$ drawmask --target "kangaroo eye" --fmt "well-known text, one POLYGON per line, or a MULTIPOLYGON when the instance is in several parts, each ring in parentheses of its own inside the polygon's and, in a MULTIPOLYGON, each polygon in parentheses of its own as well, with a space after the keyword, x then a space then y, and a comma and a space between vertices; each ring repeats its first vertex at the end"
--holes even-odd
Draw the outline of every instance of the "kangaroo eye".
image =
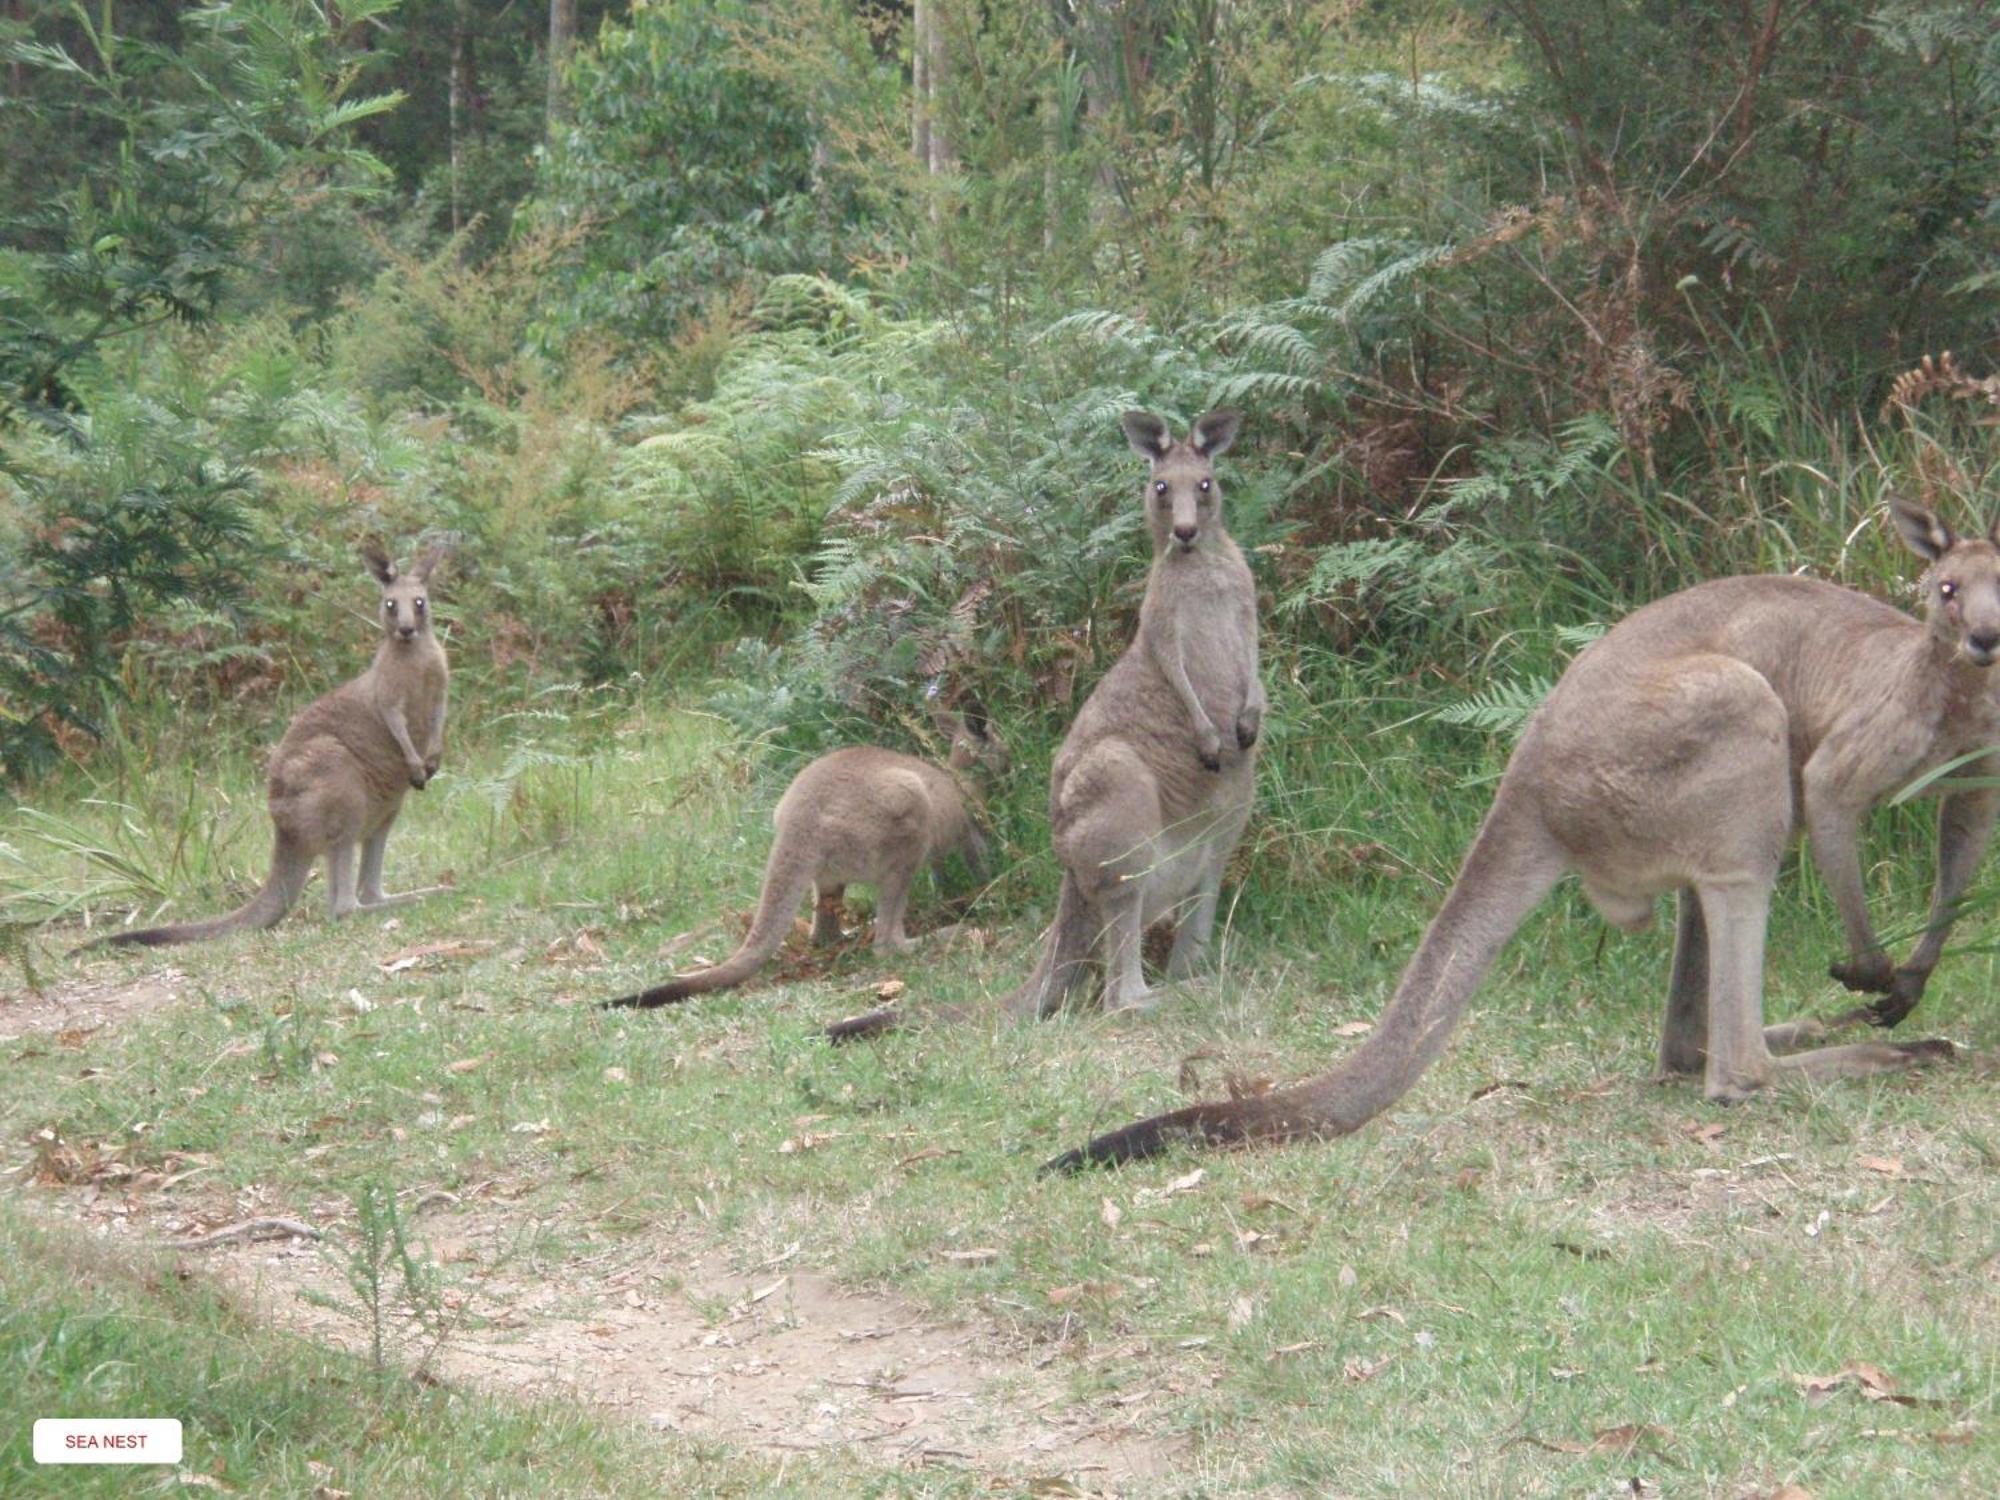
POLYGON ((1947 600, 1954 598, 1957 592, 1957 586, 1954 581, 1946 580, 1939 583, 1938 590, 1941 598, 1947 600))
POLYGON ((1158 481, 1155 485, 1155 493, 1164 497, 1168 492, 1169 486, 1165 481, 1158 481))
POLYGON ((1201 492, 1208 493, 1211 489, 1211 480, 1204 479, 1199 482, 1199 488, 1201 492))
POLYGON ((383 607, 386 612, 393 615, 396 611, 396 602, 392 599, 385 599, 383 602, 383 607))
POLYGON ((420 596, 414 600, 414 608, 416 612, 420 614, 424 612, 426 608, 426 602, 424 598, 420 596))

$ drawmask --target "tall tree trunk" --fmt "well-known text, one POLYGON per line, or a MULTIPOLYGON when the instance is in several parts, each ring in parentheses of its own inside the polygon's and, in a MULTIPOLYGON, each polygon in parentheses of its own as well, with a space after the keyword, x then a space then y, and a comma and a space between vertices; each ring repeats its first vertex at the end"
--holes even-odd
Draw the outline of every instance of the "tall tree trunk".
POLYGON ((456 237, 463 228, 463 176, 465 136, 470 125, 471 71, 470 0, 455 0, 448 84, 449 167, 451 232, 456 237))
POLYGON ((932 104, 929 77, 930 50, 929 35, 935 24, 935 0, 914 0, 912 18, 912 134, 911 139, 913 156, 921 168, 928 172, 931 158, 932 104))
POLYGON ((934 175, 950 170, 955 163, 943 117, 943 110, 949 78, 949 63, 946 34, 940 13, 940 0, 926 0, 924 7, 929 22, 925 36, 927 55, 925 75, 929 99, 928 169, 934 175))
POLYGON ((548 88, 544 136, 551 134, 566 112, 562 66, 575 39, 576 27, 576 0, 550 0, 548 60, 548 88))

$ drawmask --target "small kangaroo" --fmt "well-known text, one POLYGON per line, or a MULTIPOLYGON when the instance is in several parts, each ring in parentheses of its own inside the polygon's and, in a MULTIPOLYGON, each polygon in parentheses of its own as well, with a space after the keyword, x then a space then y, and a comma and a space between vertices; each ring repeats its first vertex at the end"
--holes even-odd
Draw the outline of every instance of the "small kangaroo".
POLYGON ((401 905, 446 887, 386 895, 381 886, 386 839, 409 788, 423 789, 439 768, 443 752, 448 676, 446 653, 434 634, 426 588, 445 549, 433 543, 402 574, 379 546, 368 545, 363 556, 382 588, 382 638, 369 669, 307 705, 295 716, 270 761, 267 801, 275 832, 271 869, 263 886, 242 908, 205 921, 115 933, 89 945, 168 945, 214 938, 238 929, 273 927, 297 900, 317 856, 326 856, 331 917, 401 905), (358 892, 353 859, 361 848, 358 892))
POLYGON ((1960 540, 1922 505, 1895 500, 1890 513, 1905 544, 1927 562, 1922 623, 1869 596, 1826 582, 1794 577, 1731 577, 1695 586, 1640 608, 1578 656, 1528 723, 1459 874, 1366 1044, 1331 1070, 1282 1091, 1171 1111, 1095 1138, 1044 1168, 1066 1170, 1151 1156, 1179 1137, 1216 1144, 1350 1133, 1397 1101, 1436 1057, 1503 944, 1564 874, 1575 871, 1600 914, 1623 929, 1644 927, 1660 894, 1678 892, 1678 928, 1659 1055, 1661 1077, 1702 1072, 1710 1101, 1743 1101, 1787 1068, 1817 1079, 1876 1074, 1953 1053, 1947 1041, 1837 1045, 1773 1056, 1821 1036, 1817 1022, 1763 1027, 1761 986, 1767 909, 1785 849, 1802 831, 1844 921, 1849 955, 1831 971, 1847 987, 1886 997, 1862 1018, 1893 1026, 1918 1000, 1983 852, 1997 810, 1994 790, 1940 784, 1938 864, 1927 932, 1900 969, 1883 952, 1868 918, 1859 860, 1859 824, 1875 802, 1928 769, 1995 743, 2000 731, 2000 684, 1988 673, 2000 651, 2000 531, 1960 540))
POLYGON ((603 1008, 654 1008, 742 984, 777 951, 809 886, 816 891, 812 942, 827 945, 839 940, 840 903, 846 883, 873 884, 878 892, 872 944, 877 953, 908 951, 913 945, 903 925, 914 880, 924 867, 959 849, 977 872, 984 872, 989 852, 961 786, 961 776, 982 765, 997 768, 1004 763, 1005 748, 980 708, 969 706, 963 714, 938 714, 939 725, 951 738, 947 769, 908 754, 867 746, 837 750, 813 760, 789 784, 773 813, 775 836, 751 929, 737 950, 722 963, 601 1004, 603 1008))
MULTIPOLYGON (((1050 805, 1053 844, 1063 871, 1055 915, 1033 974, 1002 1003, 1015 1015, 1048 1016, 1089 981, 1093 956, 1102 960, 1106 1009, 1144 1009, 1154 1000, 1140 966, 1145 927, 1171 913, 1180 917, 1166 972, 1176 980, 1195 970, 1211 934, 1223 871, 1251 812, 1256 749, 1267 701, 1259 678, 1255 586, 1242 554, 1224 528, 1212 460, 1232 445, 1241 414, 1219 409, 1196 420, 1188 438, 1177 442, 1159 416, 1133 411, 1121 419, 1129 443, 1151 463, 1144 494, 1154 557, 1134 639, 1084 702, 1052 764, 1050 805)), ((899 1011, 886 1007, 834 1023, 828 1038, 841 1042, 879 1034, 899 1025, 899 1011)))

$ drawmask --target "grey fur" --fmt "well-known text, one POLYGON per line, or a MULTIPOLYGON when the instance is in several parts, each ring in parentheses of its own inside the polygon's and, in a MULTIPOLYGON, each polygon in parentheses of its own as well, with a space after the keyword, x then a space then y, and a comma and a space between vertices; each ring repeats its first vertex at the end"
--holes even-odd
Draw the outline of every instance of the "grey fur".
POLYGON ((369 669, 309 704, 295 716, 269 762, 267 801, 275 832, 271 869, 263 887, 243 907, 215 919, 112 934, 93 944, 159 946, 210 939, 233 931, 274 926, 297 900, 316 857, 326 857, 330 914, 335 917, 407 903, 444 887, 387 895, 380 888, 385 842, 409 788, 422 789, 437 771, 443 752, 448 679, 447 657, 432 628, 427 584, 444 551, 434 543, 402 573, 377 545, 363 549, 370 572, 380 581, 382 638, 369 669))
MULTIPOLYGON (((1860 824, 1871 806, 1924 772, 2000 739, 2000 680, 1988 673, 2000 648, 2000 536, 1959 540, 1923 506, 1899 501, 1891 507, 1898 534, 1927 561, 1922 622, 1848 588, 1797 577, 1735 577, 1698 585, 1639 609, 1580 655, 1530 721, 1459 875, 1367 1043, 1326 1074, 1262 1096, 1189 1107, 1114 1131, 1049 1164, 1063 1169, 1146 1156, 1183 1137, 1213 1143, 1348 1133, 1393 1104, 1438 1055, 1501 946, 1565 873, 1576 872, 1591 902, 1616 926, 1644 926, 1659 895, 1678 892, 1678 931, 1659 1055, 1662 1075, 1701 1073, 1709 1100, 1744 1100, 1786 1069, 1817 1079, 1880 1073, 1952 1053, 1948 1042, 1864 1043, 1790 1051, 1820 1034, 1815 1022, 1763 1027, 1761 986, 1766 917, 1784 849, 1802 833, 1842 916, 1849 952, 1833 976, 1882 1002, 1849 1018, 1893 1026, 1917 1002, 1986 845, 1997 804, 1994 789, 1940 787, 1938 864, 1928 930, 1900 969, 1885 954, 1868 919, 1859 855, 1860 824)), ((1984 757, 1966 773, 1992 775, 1997 757, 1984 757)))
POLYGON ((832 943, 840 937, 838 915, 845 884, 873 884, 878 894, 872 946, 879 952, 903 952, 913 946, 903 927, 912 885, 924 866, 960 849, 977 870, 985 866, 987 848, 960 782, 975 766, 1004 764, 1004 747, 987 726, 983 712, 970 710, 937 716, 952 744, 947 767, 878 747, 850 747, 817 758, 792 779, 773 814, 775 835, 751 929, 737 950, 720 964, 602 1004, 607 1008, 654 1008, 743 983, 777 951, 809 887, 816 892, 813 942, 832 943))
POLYGON ((1085 701, 1053 761, 1049 821, 1063 876, 1055 916, 1033 975, 1004 1002, 1016 1014, 1048 1015, 1088 982, 1093 957, 1102 968, 1107 1009, 1140 1008, 1152 1002, 1139 962, 1143 930, 1165 916, 1179 919, 1167 974, 1179 979, 1197 968, 1210 937, 1223 870, 1251 812, 1256 752, 1267 700, 1259 676, 1255 586, 1242 554, 1225 529, 1212 460, 1231 445, 1241 419, 1229 410, 1200 417, 1187 440, 1175 442, 1164 421, 1146 412, 1127 413, 1122 424, 1129 443, 1150 462, 1144 497, 1154 557, 1134 639, 1085 701))

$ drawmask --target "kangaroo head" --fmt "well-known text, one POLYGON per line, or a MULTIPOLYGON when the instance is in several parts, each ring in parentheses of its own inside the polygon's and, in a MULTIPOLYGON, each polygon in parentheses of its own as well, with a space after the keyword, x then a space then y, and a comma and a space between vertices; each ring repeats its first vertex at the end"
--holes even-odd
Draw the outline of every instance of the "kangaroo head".
POLYGON ((1906 547, 1931 563, 1923 582, 1925 619, 1934 638, 1950 646, 1969 663, 1984 669, 2000 658, 2000 523, 1985 536, 1958 538, 1927 506, 1895 496, 1890 503, 1891 516, 1906 547))
POLYGON ((1241 421, 1240 413, 1222 408, 1197 418, 1187 439, 1177 442, 1163 419, 1144 411, 1127 412, 1120 421, 1131 447, 1151 462, 1146 488, 1148 521, 1156 556, 1171 547, 1182 553, 1194 552, 1205 536, 1220 532, 1220 491, 1213 472, 1212 458, 1227 450, 1236 437, 1241 421))
POLYGON ((983 768, 995 774, 1004 773, 1008 764, 1008 751, 1004 740, 992 726, 982 705, 976 700, 968 700, 963 710, 955 711, 936 706, 932 712, 938 728, 949 737, 951 746, 948 761, 952 769, 961 771, 983 768))
POLYGON ((433 543, 422 550, 406 571, 401 571, 380 545, 372 542, 363 547, 363 555, 370 571, 382 587, 381 621, 385 637, 405 645, 429 635, 431 630, 428 589, 430 575, 445 553, 442 544, 433 543))

